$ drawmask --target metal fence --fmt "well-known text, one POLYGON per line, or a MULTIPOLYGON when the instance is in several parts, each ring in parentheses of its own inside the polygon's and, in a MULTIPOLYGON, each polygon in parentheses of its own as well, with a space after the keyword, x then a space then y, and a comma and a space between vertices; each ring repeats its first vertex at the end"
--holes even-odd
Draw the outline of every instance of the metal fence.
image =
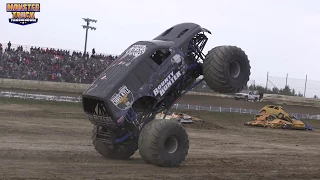
MULTIPOLYGON (((0 91, 0 97, 14 98, 18 98, 28 100, 26 99, 41 100, 54 101, 61 102, 65 102, 80 103, 83 101, 82 100, 81 96, 76 97, 72 96, 68 96, 48 95, 39 94, 21 93, 9 91, 0 91)), ((204 106, 199 105, 181 104, 173 104, 175 105, 171 108, 173 109, 180 110, 188 110, 207 111, 221 113, 231 113, 250 114, 257 114, 259 110, 251 109, 240 108, 226 107, 204 106)), ((320 115, 301 114, 295 113, 290 114, 293 115, 301 119, 307 119, 320 120, 320 115)))
POLYGON ((0 93, 0 97, 14 98, 18 98, 28 100, 26 99, 41 100, 53 101, 62 102, 69 102, 80 103, 82 99, 81 96, 77 97, 69 96, 63 96, 51 95, 35 94, 23 93, 8 91, 1 91, 0 93))
POLYGON ((266 78, 262 78, 254 80, 252 80, 247 84, 249 85, 253 85, 260 86, 266 89, 268 89, 269 93, 288 95, 295 94, 295 95, 310 98, 316 98, 320 97, 320 81, 312 80, 311 81, 312 76, 311 78, 306 75, 305 76, 301 76, 301 78, 292 78, 291 79, 290 74, 286 74, 285 73, 283 77, 278 77, 270 75, 269 71, 266 76, 266 78), (290 90, 290 92, 285 91, 281 92, 285 87, 285 86, 289 86, 290 90))

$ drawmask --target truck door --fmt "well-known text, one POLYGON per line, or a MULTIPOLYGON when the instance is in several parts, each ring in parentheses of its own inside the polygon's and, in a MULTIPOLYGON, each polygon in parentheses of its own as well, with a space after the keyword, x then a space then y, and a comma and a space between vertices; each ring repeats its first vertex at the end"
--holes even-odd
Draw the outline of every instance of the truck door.
POLYGON ((174 53, 175 51, 174 49, 166 48, 159 48, 154 51, 154 52, 150 57, 151 62, 150 63, 155 69, 155 70, 159 77, 154 83, 154 87, 153 91, 154 95, 159 97, 163 96, 174 83, 182 76, 182 72, 178 69, 182 65, 183 58, 180 54, 174 53))

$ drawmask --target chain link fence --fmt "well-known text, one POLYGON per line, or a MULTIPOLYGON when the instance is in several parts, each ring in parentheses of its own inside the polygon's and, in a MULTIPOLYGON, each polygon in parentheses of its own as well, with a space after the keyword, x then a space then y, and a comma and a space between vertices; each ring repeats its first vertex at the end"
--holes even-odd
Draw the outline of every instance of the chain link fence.
POLYGON ((284 77, 271 76, 268 72, 266 78, 261 78, 257 81, 251 79, 248 83, 249 89, 254 90, 258 90, 263 92, 267 94, 276 94, 292 96, 297 96, 309 98, 318 98, 320 95, 320 81, 312 80, 308 79, 308 78, 307 74, 305 77, 297 78, 290 78, 290 75, 288 74, 284 77))

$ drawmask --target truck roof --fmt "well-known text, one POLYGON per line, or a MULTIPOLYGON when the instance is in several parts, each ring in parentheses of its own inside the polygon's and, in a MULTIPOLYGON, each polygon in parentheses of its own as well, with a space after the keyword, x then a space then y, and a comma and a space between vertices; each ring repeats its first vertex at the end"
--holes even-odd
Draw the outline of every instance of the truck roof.
POLYGON ((156 40, 171 41, 175 42, 176 46, 180 47, 183 51, 187 50, 189 44, 188 44, 193 37, 200 32, 207 32, 211 34, 211 32, 210 31, 206 29, 201 27, 200 25, 193 23, 183 23, 173 26, 165 31, 155 38, 153 39, 156 40))
POLYGON ((139 41, 133 44, 126 49, 115 61, 110 64, 108 68, 104 70, 96 80, 94 84, 98 85, 97 86, 94 91, 88 92, 87 91, 87 95, 97 96, 100 94, 108 95, 108 92, 114 92, 111 90, 121 83, 125 83, 128 76, 135 76, 136 67, 142 65, 141 63, 145 63, 145 61, 151 60, 150 56, 157 50, 162 48, 166 48, 175 47, 175 42, 171 41, 155 40, 151 40, 149 41, 139 41))

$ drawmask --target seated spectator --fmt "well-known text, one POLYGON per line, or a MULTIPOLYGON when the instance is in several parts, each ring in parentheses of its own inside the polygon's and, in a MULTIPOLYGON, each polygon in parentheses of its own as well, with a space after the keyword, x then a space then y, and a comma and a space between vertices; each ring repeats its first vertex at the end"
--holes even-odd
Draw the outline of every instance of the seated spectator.
POLYGON ((0 54, 0 78, 25 79, 35 80, 68 82, 79 83, 84 83, 91 84, 94 80, 110 63, 118 57, 114 56, 100 54, 90 58, 89 53, 83 54, 80 52, 71 52, 66 50, 49 48, 31 47, 29 50, 25 49, 21 46, 16 46, 16 49, 11 48, 11 41, 10 43, 10 48, 7 48, 6 51, 0 54))

